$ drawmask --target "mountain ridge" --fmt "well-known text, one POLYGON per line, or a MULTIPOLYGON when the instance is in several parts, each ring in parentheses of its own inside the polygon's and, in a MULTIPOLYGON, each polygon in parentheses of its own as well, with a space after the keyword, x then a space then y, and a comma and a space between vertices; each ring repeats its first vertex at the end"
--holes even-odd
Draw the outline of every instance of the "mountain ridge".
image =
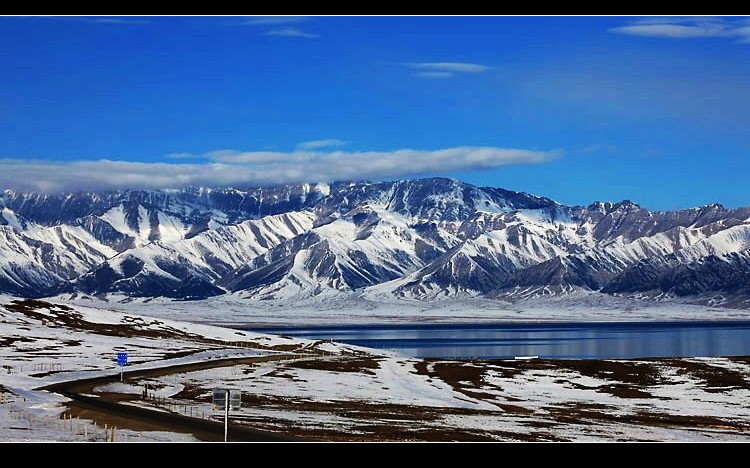
POLYGON ((123 190, 52 195, 3 191, 0 197, 0 293, 37 297, 61 294, 199 299, 232 292, 257 300, 305 298, 368 290, 397 297, 430 300, 459 296, 520 299, 535 294, 563 294, 579 288, 607 294, 662 298, 686 297, 744 307, 750 294, 750 208, 728 209, 717 203, 678 211, 650 211, 629 200, 592 203, 586 206, 567 206, 545 197, 493 187, 479 187, 453 179, 432 178, 386 182, 354 182, 310 183, 248 188, 190 188, 174 190, 123 190))

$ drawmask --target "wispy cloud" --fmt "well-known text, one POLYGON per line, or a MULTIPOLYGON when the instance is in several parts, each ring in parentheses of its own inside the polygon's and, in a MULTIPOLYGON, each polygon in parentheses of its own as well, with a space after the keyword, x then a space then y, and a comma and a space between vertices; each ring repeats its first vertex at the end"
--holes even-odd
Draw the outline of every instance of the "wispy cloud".
POLYGON ((664 23, 673 24, 689 24, 698 22, 702 23, 721 20, 721 18, 716 16, 669 16, 667 15, 663 16, 646 16, 634 19, 629 24, 666 24, 664 23))
POLYGON ((303 16, 260 16, 249 18, 240 24, 255 26, 266 27, 270 27, 273 29, 266 29, 261 35, 286 37, 307 38, 318 38, 319 34, 303 30, 297 27, 287 26, 283 26, 285 25, 301 23, 311 20, 311 17, 303 16))
POLYGON ((454 147, 437 150, 423 150, 403 149, 391 151, 352 152, 299 150, 287 152, 222 150, 201 155, 207 162, 185 163, 151 163, 107 160, 62 162, 10 159, 0 160, 3 170, 0 174, 0 186, 13 189, 52 192, 101 189, 132 188, 177 188, 191 185, 210 186, 240 186, 309 181, 325 181, 355 179, 380 179, 442 174, 468 170, 489 170, 511 165, 543 163, 556 157, 558 152, 490 147, 454 147))
POLYGON ((318 34, 312 33, 295 28, 291 27, 287 27, 285 28, 273 29, 266 31, 262 35, 275 36, 295 37, 304 38, 317 38, 320 36, 318 34))
POLYGON ((456 75, 452 72, 436 71, 427 71, 425 72, 418 72, 413 74, 413 76, 422 78, 439 79, 450 78, 456 75))
POLYGON ((340 147, 346 145, 348 142, 338 139, 322 139, 320 140, 316 140, 299 143, 297 146, 297 150, 314 150, 324 148, 340 147))
POLYGON ((421 62, 419 63, 407 63, 406 65, 412 68, 439 71, 463 73, 483 73, 491 68, 488 66, 474 63, 452 62, 421 62))
POLYGON ((470 73, 484 73, 492 68, 482 64, 459 62, 410 62, 401 64, 411 69, 418 70, 412 76, 423 78, 451 78, 457 74, 470 73))
POLYGON ((256 16, 258 17, 253 17, 243 22, 243 24, 252 25, 272 25, 291 24, 303 22, 310 20, 310 17, 304 16, 256 16))
POLYGON ((658 17, 637 20, 624 26, 612 28, 608 31, 615 33, 638 36, 677 39, 700 38, 724 38, 735 39, 741 43, 750 43, 750 22, 747 18, 730 20, 725 18, 711 17, 658 17))

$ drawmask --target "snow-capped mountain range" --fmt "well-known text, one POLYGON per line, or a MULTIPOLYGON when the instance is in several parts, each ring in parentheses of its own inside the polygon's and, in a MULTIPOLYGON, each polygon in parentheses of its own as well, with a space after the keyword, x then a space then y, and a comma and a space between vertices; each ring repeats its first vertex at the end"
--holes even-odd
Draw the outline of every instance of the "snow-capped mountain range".
POLYGON ((329 297, 353 292, 422 300, 480 296, 513 300, 585 289, 610 294, 666 299, 684 296, 712 303, 750 308, 750 208, 727 209, 717 204, 675 212, 651 212, 629 201, 566 207, 547 198, 495 188, 479 187, 451 179, 434 178, 391 182, 344 182, 237 189, 134 190, 56 195, 4 192, 0 201, 0 293, 36 297, 62 294, 199 299, 231 292, 259 300, 329 297))

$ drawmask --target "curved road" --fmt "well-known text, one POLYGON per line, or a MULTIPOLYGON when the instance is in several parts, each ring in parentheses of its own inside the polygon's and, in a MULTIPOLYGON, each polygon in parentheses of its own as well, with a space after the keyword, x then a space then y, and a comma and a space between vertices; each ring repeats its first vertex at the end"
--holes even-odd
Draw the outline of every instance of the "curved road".
MULTIPOLYGON (((119 381, 119 375, 90 378, 48 385, 39 389, 54 392, 72 399, 71 405, 80 410, 90 411, 108 418, 116 418, 137 425, 147 425, 156 427, 160 430, 192 434, 201 440, 212 441, 224 441, 224 427, 223 422, 188 417, 180 414, 122 404, 97 397, 86 396, 92 393, 95 387, 105 384, 119 381)), ((168 375, 180 372, 186 372, 242 364, 295 358, 290 355, 273 355, 242 358, 228 358, 177 365, 153 369, 128 371, 123 374, 128 378, 135 379, 168 375)), ((249 427, 229 424, 228 440, 233 442, 238 441, 246 442, 299 441, 300 439, 283 434, 253 429, 249 427)))

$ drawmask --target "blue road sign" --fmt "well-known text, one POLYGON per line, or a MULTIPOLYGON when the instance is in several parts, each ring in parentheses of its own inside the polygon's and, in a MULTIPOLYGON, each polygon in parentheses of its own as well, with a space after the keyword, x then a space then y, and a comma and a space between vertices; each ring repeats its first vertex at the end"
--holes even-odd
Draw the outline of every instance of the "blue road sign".
POLYGON ((124 352, 121 352, 117 354, 117 363, 119 366, 123 366, 127 364, 127 359, 128 355, 124 352))

